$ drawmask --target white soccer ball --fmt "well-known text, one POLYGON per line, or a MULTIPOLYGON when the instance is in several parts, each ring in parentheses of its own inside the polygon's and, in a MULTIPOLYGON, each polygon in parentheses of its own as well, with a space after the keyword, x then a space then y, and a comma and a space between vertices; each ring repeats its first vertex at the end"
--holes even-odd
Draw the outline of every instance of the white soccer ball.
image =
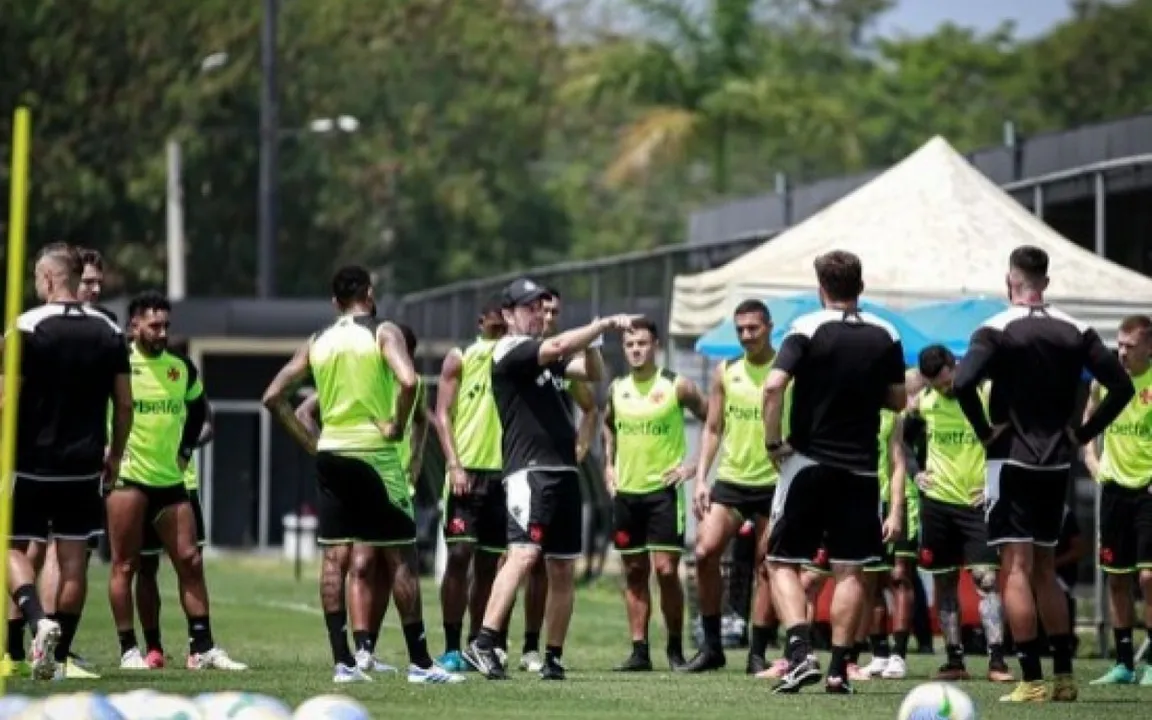
POLYGON ((93 693, 76 693, 72 694, 50 696, 33 706, 27 708, 19 717, 23 719, 33 720, 124 720, 124 716, 105 698, 93 693))
POLYGON ((201 720, 201 714, 195 703, 191 699, 181 696, 149 693, 139 695, 132 704, 129 713, 125 713, 126 720, 201 720))
POLYGON ((977 716, 976 708, 970 696, 956 685, 942 682, 929 682, 916 687, 906 696, 899 709, 898 720, 975 720, 977 716))
POLYGON ((0 720, 13 720, 19 717, 33 705, 33 699, 24 696, 16 695, 7 695, 0 698, 0 720))
POLYGON ((194 700, 201 713, 202 720, 236 720, 241 717, 255 719, 260 716, 252 713, 258 711, 263 713, 262 717, 275 718, 292 718, 292 710, 288 705, 273 697, 253 693, 237 692, 224 692, 200 695, 194 700))
POLYGON ((293 716, 293 720, 371 720, 370 714, 364 706, 350 698, 337 695, 324 695, 309 699, 298 707, 293 716))

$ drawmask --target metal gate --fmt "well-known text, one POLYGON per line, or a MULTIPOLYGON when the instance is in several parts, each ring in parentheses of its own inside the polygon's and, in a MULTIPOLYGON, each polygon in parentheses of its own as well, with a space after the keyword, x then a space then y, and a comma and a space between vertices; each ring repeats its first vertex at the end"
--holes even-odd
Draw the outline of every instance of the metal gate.
POLYGON ((201 491, 207 537, 210 545, 241 548, 254 546, 262 550, 269 546, 271 475, 271 417, 259 401, 222 400, 213 402, 215 439, 202 450, 201 491))

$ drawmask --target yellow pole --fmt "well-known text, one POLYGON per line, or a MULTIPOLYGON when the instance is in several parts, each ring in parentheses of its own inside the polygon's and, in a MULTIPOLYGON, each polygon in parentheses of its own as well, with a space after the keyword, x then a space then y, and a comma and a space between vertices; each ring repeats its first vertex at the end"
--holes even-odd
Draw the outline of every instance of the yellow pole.
MULTIPOLYGON (((8 560, 12 520, 18 400, 21 352, 19 332, 15 331, 17 320, 22 311, 25 268, 30 132, 30 110, 22 107, 15 111, 12 148, 10 206, 7 252, 7 289, 5 305, 5 334, 4 338, 2 420, 0 426, 0 588, 4 589, 5 598, 11 597, 8 590, 8 560)), ((0 648, 6 648, 7 622, 0 622, 0 648)), ((0 696, 6 693, 6 678, 0 675, 0 696)))

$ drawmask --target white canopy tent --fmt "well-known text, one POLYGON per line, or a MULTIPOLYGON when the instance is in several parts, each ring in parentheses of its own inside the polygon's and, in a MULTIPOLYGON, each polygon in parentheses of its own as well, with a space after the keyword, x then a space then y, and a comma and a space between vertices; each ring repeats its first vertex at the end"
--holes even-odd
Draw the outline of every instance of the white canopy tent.
POLYGON ((856 253, 862 259, 867 298, 899 307, 926 301, 972 296, 1004 296, 1008 254, 1023 243, 1039 246, 1049 253, 1051 282, 1047 298, 1067 311, 1093 324, 1106 337, 1112 337, 1120 317, 1152 309, 1152 279, 1102 258, 1069 241, 1034 216, 972 166, 942 138, 937 136, 892 169, 800 224, 716 270, 675 278, 669 334, 694 338, 721 321, 741 299, 811 291, 816 286, 812 259, 828 250, 841 249, 856 253))

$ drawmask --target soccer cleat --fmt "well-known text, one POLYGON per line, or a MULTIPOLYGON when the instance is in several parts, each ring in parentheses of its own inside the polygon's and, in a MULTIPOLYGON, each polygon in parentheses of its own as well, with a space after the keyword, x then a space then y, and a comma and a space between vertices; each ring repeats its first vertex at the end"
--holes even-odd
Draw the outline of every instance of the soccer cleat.
POLYGON ((723 651, 717 648, 710 648, 706 646, 698 651, 695 656, 686 663, 677 669, 678 672, 691 673, 699 673, 722 669, 726 664, 726 657, 723 651))
POLYGON ((73 664, 85 670, 94 671, 95 665, 83 657, 73 652, 68 652, 68 660, 73 664))
POLYGON ((64 664, 58 664, 56 673, 58 678, 62 679, 79 680, 96 680, 100 679, 100 675, 87 668, 82 666, 75 662, 72 658, 68 658, 64 664))
POLYGON ((1006 662, 1000 658, 990 659, 987 674, 987 679, 992 682, 1001 683, 1009 683, 1014 681, 1014 677, 1006 662))
POLYGON ((193 653, 188 655, 186 667, 190 670, 203 670, 212 669, 228 671, 244 671, 248 669, 247 665, 232 660, 224 649, 214 647, 203 653, 193 653))
POLYGON ((346 684, 362 682, 373 682, 372 678, 356 666, 349 666, 342 664, 336 664, 334 669, 333 682, 339 684, 346 684))
POLYGON ((1075 702, 1078 698, 1078 686, 1074 676, 1070 674, 1061 674, 1054 677, 1050 700, 1054 702, 1075 702))
POLYGON ((905 679, 907 675, 907 666, 904 658, 897 656, 891 656, 881 674, 881 678, 893 680, 905 679))
POLYGON ((494 648, 481 648, 476 641, 473 641, 466 650, 462 652, 463 659, 489 680, 507 680, 507 675, 503 665, 494 648))
POLYGON ((1012 692, 999 698, 999 701, 1005 703, 1030 703, 1045 702, 1048 698, 1047 688, 1041 679, 1040 681, 1022 681, 1018 683, 1012 692))
MULTIPOLYGON (((519 668, 521 671, 534 672, 540 672, 543 668, 544 664, 542 655, 537 651, 530 651, 523 654, 519 661, 519 668)), ((502 660, 502 664, 506 661, 502 660)))
POLYGON ((163 669, 166 663, 166 659, 162 650, 158 649, 150 649, 145 656, 145 661, 149 669, 163 669))
POLYGON ((747 658, 745 674, 755 676, 766 670, 768 666, 766 659, 763 655, 755 655, 750 653, 747 658))
POLYGON ((934 679, 947 682, 964 681, 969 680, 970 676, 962 662, 949 661, 940 667, 936 674, 934 679))
POLYGON ((843 678, 833 677, 828 677, 825 683, 825 692, 828 694, 836 694, 845 695, 856 694, 849 680, 843 678))
POLYGON ((884 658, 874 657, 867 665, 860 669, 870 677, 882 677, 889 664, 891 658, 884 658))
POLYGON ((654 670, 650 657, 644 654, 633 652, 626 660, 613 668, 613 672, 641 672, 654 670))
POLYGON ((426 669, 413 665, 409 665, 407 672, 407 681, 411 684, 452 684, 464 682, 465 678, 461 675, 450 673, 434 663, 426 669))
POLYGON ((555 658, 548 658, 540 672, 540 676, 542 680, 551 681, 562 681, 566 679, 566 671, 562 661, 555 658))
POLYGON ((861 682, 870 680, 872 677, 855 663, 849 663, 846 667, 846 680, 854 682, 861 682))
POLYGON ((470 669, 459 650, 453 650, 445 653, 435 662, 447 671, 456 673, 465 672, 470 669))
POLYGON ((781 658, 773 661, 769 667, 755 676, 758 679, 773 679, 777 680, 782 678, 788 673, 789 667, 789 662, 785 659, 781 658))
POLYGON ((678 650, 671 650, 666 653, 667 659, 670 669, 674 671, 686 664, 686 660, 683 655, 682 651, 678 650))
POLYGON ((1129 685, 1137 683, 1137 676, 1135 672, 1127 668, 1122 664, 1117 664, 1102 676, 1090 682, 1090 685, 1129 685))
POLYGON ((32 644, 30 661, 33 679, 50 680, 55 677, 56 667, 54 652, 59 640, 61 632, 59 624, 51 620, 43 619, 38 621, 36 633, 32 644))
POLYGON ((31 677, 31 664, 26 660, 13 661, 9 655, 5 654, 0 662, 0 676, 6 677, 27 678, 31 677))
POLYGON ((508 655, 505 649, 500 647, 496 647, 494 651, 502 666, 503 667, 508 667, 508 655))
POLYGON ((397 672, 397 668, 382 662, 377 659, 374 654, 365 649, 356 650, 355 657, 356 665, 362 672, 387 673, 397 672))
POLYGON ((140 652, 138 648, 133 647, 123 653, 120 663, 120 670, 148 670, 149 667, 144 657, 140 652))
POLYGON ((813 657, 811 655, 803 661, 795 665, 790 665, 786 674, 781 678, 779 683, 772 690, 773 694, 791 694, 798 693, 803 687, 817 683, 821 677, 821 673, 816 664, 813 657))

